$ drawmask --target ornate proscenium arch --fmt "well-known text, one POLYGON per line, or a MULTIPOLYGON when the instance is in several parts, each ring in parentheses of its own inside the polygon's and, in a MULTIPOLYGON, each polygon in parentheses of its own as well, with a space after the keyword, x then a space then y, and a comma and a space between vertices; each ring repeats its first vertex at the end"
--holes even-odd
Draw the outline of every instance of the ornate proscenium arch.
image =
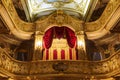
POLYGON ((56 11, 56 12, 52 14, 48 17, 43 20, 38 20, 35 22, 36 26, 36 30, 44 34, 45 31, 50 28, 54 26, 63 27, 61 26, 66 26, 73 30, 75 33, 80 33, 78 32, 83 31, 83 21, 75 19, 70 16, 66 14, 61 10, 60 10, 56 11))
MULTIPOLYGON (((84 40, 84 33, 82 33, 83 31, 82 30, 78 31, 79 32, 79 34, 78 33, 76 35, 75 30, 73 31, 72 29, 69 28, 69 27, 66 27, 66 26, 60 26, 59 28, 58 26, 54 26, 49 28, 49 29, 45 30, 45 33, 44 34, 41 34, 41 32, 38 31, 36 31, 36 34, 35 34, 35 53, 34 53, 34 57, 33 60, 39 60, 39 59, 42 59, 42 57, 39 57, 42 56, 43 53, 44 58, 43 60, 51 60, 51 59, 55 59, 53 57, 55 57, 57 55, 58 59, 61 59, 61 58, 68 60, 71 59, 71 60, 73 59, 76 60, 76 59, 81 59, 81 60, 87 59, 86 57, 88 57, 86 56, 86 50, 85 50, 85 40, 84 40), (56 55, 55 56, 53 55, 52 56, 47 56, 50 55, 54 53, 51 51, 57 50, 56 53, 55 53, 56 55), (60 54, 59 53, 61 53, 61 56, 63 56, 67 58, 64 58, 62 57, 60 58, 60 54), (63 55, 62 54, 64 54, 65 51, 66 56, 63 55), (61 51, 63 50, 63 53, 61 51), (58 54, 56 54, 57 52, 58 54), (69 54, 71 54, 70 56, 69 54), (48 57, 50 58, 48 59, 48 57), (69 56, 67 57, 67 56, 69 56), (81 56, 83 56, 81 57, 81 56), (62 46, 61 46, 62 45, 62 46), (68 58, 69 57, 69 58, 68 58)), ((37 30, 39 30, 38 28, 37 30)))
POLYGON ((43 38, 45 46, 45 48, 50 48, 52 43, 53 38, 56 38, 60 40, 61 38, 65 38, 66 39, 69 46, 70 47, 72 48, 75 47, 76 43, 76 36, 74 32, 75 31, 73 31, 67 27, 64 26, 60 27, 55 26, 46 31, 43 38))

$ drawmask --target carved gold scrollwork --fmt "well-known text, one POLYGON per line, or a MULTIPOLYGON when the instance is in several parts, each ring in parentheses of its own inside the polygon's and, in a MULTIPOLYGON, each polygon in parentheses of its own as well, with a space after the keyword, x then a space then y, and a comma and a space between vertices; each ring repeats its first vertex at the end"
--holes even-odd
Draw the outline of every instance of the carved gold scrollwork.
POLYGON ((119 55, 120 51, 118 51, 113 55, 109 58, 105 60, 93 62, 94 61, 82 61, 84 60, 78 61, 80 60, 76 61, 63 61, 65 60, 61 61, 41 61, 25 62, 15 60, 9 56, 7 52, 5 51, 3 50, 5 49, 0 48, 0 67, 1 65, 0 71, 1 71, 9 76, 11 76, 13 74, 17 77, 18 74, 22 76, 22 75, 26 76, 29 75, 34 76, 36 75, 41 76, 42 73, 42 75, 51 74, 49 75, 54 74, 58 74, 58 72, 62 72, 67 75, 70 76, 72 74, 77 74, 81 75, 82 74, 81 78, 82 76, 86 76, 89 77, 93 75, 98 75, 95 77, 105 77, 114 76, 112 75, 120 73, 119 67, 120 69, 120 62, 119 64, 120 58, 119 58, 120 56, 119 55))
POLYGON ((42 32, 47 31, 45 30, 51 27, 56 26, 62 27, 60 26, 66 26, 72 29, 73 31, 78 32, 82 30, 83 30, 83 21, 75 19, 76 18, 73 18, 70 16, 66 14, 61 10, 57 10, 59 11, 55 12, 52 14, 47 18, 41 21, 40 19, 40 21, 36 21, 36 26, 37 30, 42 32))
POLYGON ((73 0, 53 0, 55 1, 44 0, 44 2, 48 4, 52 4, 55 8, 60 8, 64 6, 65 4, 73 2, 73 0))
POLYGON ((63 72, 68 69, 68 64, 62 63, 64 62, 61 62, 53 64, 53 69, 60 72, 63 72))
MULTIPOLYGON (((107 27, 104 25, 108 24, 108 22, 111 18, 112 16, 119 7, 120 3, 120 0, 110 0, 110 1, 106 7, 103 13, 99 19, 95 21, 91 22, 86 22, 85 25, 85 30, 88 32, 96 31, 100 29, 101 28, 107 27)), ((119 13, 118 12, 118 14, 119 14, 119 13)), ((114 19, 114 18, 113 17, 113 19, 114 19)), ((114 24, 114 23, 113 22, 113 24, 114 24)), ((112 27, 112 26, 111 25, 111 27, 112 27)))
POLYGON ((36 33, 35 38, 34 47, 33 60, 42 60, 42 53, 43 43, 42 38, 43 40, 43 35, 41 35, 36 33))
MULTIPOLYGON (((35 31, 35 27, 39 27, 37 28, 42 31, 43 33, 47 26, 48 27, 53 26, 57 26, 62 23, 65 23, 61 25, 64 26, 68 26, 74 29, 76 33, 79 30, 81 30, 82 22, 81 20, 76 20, 69 16, 68 15, 62 16, 59 15, 59 17, 57 17, 57 19, 64 20, 64 22, 59 21, 55 22, 54 23, 54 19, 56 21, 55 16, 51 16, 51 14, 48 18, 41 21, 37 20, 37 26, 33 24, 35 23, 30 23, 22 21, 17 14, 17 13, 12 2, 12 0, 2 0, 2 4, 4 5, 1 5, 0 13, 4 20, 6 17, 4 16, 10 17, 8 18, 10 19, 6 21, 6 22, 9 28, 11 28, 11 25, 8 24, 12 24, 12 27, 14 27, 15 30, 13 31, 17 30, 15 31, 19 31, 21 34, 25 32, 33 32, 35 31), (6 12, 6 14, 2 14, 5 12, 6 12), (10 22, 9 20, 13 20, 10 22), (50 21, 51 20, 53 21, 50 21)), ((113 16, 113 15, 118 13, 119 11, 120 0, 110 0, 110 1, 107 6, 105 10, 99 19, 93 22, 86 22, 85 25, 85 31, 87 32, 91 32, 96 31, 100 29, 100 30, 106 27, 106 25, 110 22, 108 21, 112 18, 113 20, 114 18, 113 16), (118 11, 118 12, 116 11, 117 9, 118 11)), ((109 29, 113 27, 113 24, 117 21, 118 21, 119 16, 120 15, 116 15, 118 16, 118 18, 115 18, 115 20, 114 20, 112 24, 111 22, 112 25, 108 26, 109 29)), ((26 33, 30 36, 32 34, 30 33, 26 33)), ((18 36, 17 34, 16 36, 18 36)), ((89 35, 88 36, 89 38, 89 35)))

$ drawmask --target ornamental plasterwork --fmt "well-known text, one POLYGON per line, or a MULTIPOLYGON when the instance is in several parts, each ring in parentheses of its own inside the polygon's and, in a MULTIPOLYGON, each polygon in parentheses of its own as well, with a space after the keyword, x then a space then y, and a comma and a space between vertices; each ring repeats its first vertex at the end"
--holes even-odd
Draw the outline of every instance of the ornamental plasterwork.
POLYGON ((27 0, 27 4, 28 2, 27 6, 29 10, 29 13, 31 18, 35 18, 38 14, 45 11, 45 12, 48 11, 59 10, 57 9, 72 11, 76 12, 82 15, 83 18, 86 14, 91 1, 92 0, 27 0))
MULTIPOLYGON (((107 77, 114 76, 116 74, 120 73, 119 67, 120 69, 120 62, 119 64, 120 58, 119 54, 120 52, 120 51, 115 52, 115 55, 112 55, 111 57, 101 61, 71 61, 44 61, 40 60, 38 61, 26 62, 18 61, 12 58, 8 55, 8 51, 7 53, 4 49, 0 48, 0 64, 2 73, 6 72, 5 73, 9 76, 12 74, 16 76, 17 77, 24 75, 23 76, 25 77, 29 75, 32 76, 37 76, 35 77, 39 76, 39 77, 44 75, 44 77, 47 73, 47 77, 51 75, 52 74, 54 74, 59 75, 59 73, 63 73, 65 75, 61 75, 62 76, 66 75, 71 76, 72 74, 76 74, 76 77, 80 76, 82 74, 81 78, 82 77, 86 76, 88 78, 92 76, 101 77, 107 77), (58 67, 59 66, 61 67, 58 67)), ((74 76, 75 78, 75 75, 74 76)))
MULTIPOLYGON (((11 21, 12 21, 15 28, 19 30, 19 29, 26 32, 30 32, 34 30, 34 24, 33 23, 28 23, 28 22, 22 21, 18 15, 14 7, 13 3, 12 3, 12 0, 2 0, 3 6, 1 4, 0 7, 1 9, 0 10, 1 10, 0 15, 4 15, 2 16, 3 18, 4 16, 7 17, 8 20, 11 19, 11 21), (7 9, 7 11, 5 9, 7 9), (3 6, 5 6, 3 7, 3 6), (4 8, 5 7, 5 8, 4 8), (8 14, 7 13, 8 13, 8 14)), ((6 24, 8 23, 9 24, 10 23, 10 21, 7 22, 7 20, 6 20, 6 24)), ((9 25, 8 26, 9 27, 9 25)))
MULTIPOLYGON (((14 10, 14 5, 12 4, 12 0, 2 0, 2 4, 0 4, 0 14, 3 19, 5 19, 6 24, 7 24, 10 29, 13 27, 14 27, 19 34, 24 34, 24 33, 30 36, 31 36, 31 33, 27 33, 30 32, 34 32, 36 25, 34 22, 32 23, 25 22, 21 20, 17 14, 15 8, 14 10), (7 17, 7 21, 6 19, 7 17), (11 24, 13 25, 10 25, 11 24)), ((85 26, 85 31, 88 32, 93 32, 93 35, 94 34, 98 34, 97 33, 98 30, 102 30, 100 29, 103 28, 109 27, 108 32, 110 28, 114 26, 113 25, 115 24, 116 21, 117 23, 119 16, 120 18, 120 15, 116 13, 119 13, 119 11, 120 0, 110 0, 110 1, 107 6, 105 10, 99 19, 93 22, 89 22, 85 23, 84 28, 85 26), (113 22, 115 23, 111 23, 111 25, 107 26, 105 26, 111 22, 109 20, 111 19, 115 21, 113 22), (112 15, 117 14, 116 16, 117 18, 112 17, 114 16, 112 15), (96 32, 96 33, 94 33, 95 30, 96 32), (117 10, 118 12, 116 12, 117 10)), ((39 24, 40 23, 41 23, 46 20, 39 21, 38 19, 39 24)), ((44 25, 38 24, 41 26, 42 26, 44 25)), ((23 35, 20 36, 23 38, 22 36, 25 36, 23 35)), ((88 37, 90 36, 88 35, 87 35, 88 37)), ((88 34, 92 34, 92 33, 91 33, 88 34)), ((78 23, 77 25, 79 25, 78 23)), ((48 26, 47 24, 46 26, 48 26)), ((13 33, 14 35, 14 32, 13 33)))
POLYGON ((85 28, 87 32, 91 32, 99 30, 101 28, 109 27, 111 26, 106 26, 106 23, 107 25, 110 21, 109 20, 111 19, 112 21, 112 25, 111 25, 112 27, 115 23, 114 20, 118 21, 117 20, 119 19, 120 15, 118 15, 120 11, 119 9, 118 8, 120 5, 120 0, 110 0, 110 1, 106 7, 103 13, 99 19, 93 22, 86 22, 85 25, 86 28, 85 28), (117 18, 111 16, 115 13, 116 11, 117 15, 115 15, 117 18), (118 9, 119 11, 117 11, 118 9), (110 18, 110 17, 111 17, 111 18, 110 18), (109 21, 109 22, 108 22, 108 21, 109 21))
POLYGON ((43 34, 46 30, 47 29, 54 26, 60 26, 58 27, 66 26, 72 29, 74 29, 72 30, 76 32, 76 34, 80 32, 78 31, 82 31, 83 29, 83 21, 73 18, 70 16, 66 14, 62 11, 58 11, 52 14, 47 18, 43 20, 39 20, 35 22, 36 26, 36 30, 42 32, 43 34))

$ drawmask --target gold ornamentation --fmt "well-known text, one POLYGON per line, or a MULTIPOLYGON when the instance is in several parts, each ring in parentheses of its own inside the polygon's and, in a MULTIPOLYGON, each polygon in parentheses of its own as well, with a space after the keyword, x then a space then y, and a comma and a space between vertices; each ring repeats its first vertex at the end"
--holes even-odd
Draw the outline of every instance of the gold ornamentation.
MULTIPOLYGON (((114 14, 116 10, 116 8, 117 10, 120 4, 120 0, 110 0, 110 1, 105 9, 103 13, 99 19, 93 22, 89 22, 85 23, 85 28, 86 32, 90 32, 99 30, 100 28, 104 28, 106 24, 107 24, 110 19, 111 16, 114 15, 114 14)), ((118 14, 119 14, 119 13, 118 12, 118 14)), ((119 17, 120 17, 120 16, 119 15, 119 17)), ((112 26, 111 25, 111 27, 112 27, 112 26)))
MULTIPOLYGON (((113 54, 110 58, 104 60, 95 62, 87 61, 82 61, 84 60, 80 61, 79 60, 77 61, 41 61, 25 62, 15 60, 9 56, 7 52, 4 49, 0 48, 0 64, 2 73, 4 73, 9 76, 15 75, 16 77, 23 76, 23 75, 26 76, 30 75, 31 77, 34 76, 39 77, 37 76, 42 76, 48 74, 47 76, 48 76, 52 74, 57 74, 59 73, 55 71, 60 71, 62 70, 66 72, 64 74, 68 75, 68 76, 74 73, 74 74, 78 74, 81 75, 81 74, 83 75, 79 77, 82 77, 87 76, 87 78, 91 77, 93 74, 98 75, 95 77, 105 77, 114 76, 114 74, 116 74, 120 73, 120 69, 119 71, 120 65, 120 57, 119 55, 120 51, 117 51, 114 56, 113 54), (57 67, 57 66, 60 63, 63 63, 59 65, 61 65, 61 67, 57 67), (67 68, 62 68, 65 66, 67 66, 67 68), (53 64, 54 65, 56 65, 56 66, 54 66, 54 70, 53 68, 53 64)), ((78 77, 77 75, 76 77, 78 77)))
POLYGON ((86 50, 85 41, 84 34, 80 34, 78 35, 77 36, 77 43, 78 55, 78 59, 81 60, 86 60, 87 58, 86 50))
POLYGON ((54 1, 48 0, 44 0, 45 3, 50 3, 57 2, 70 3, 74 1, 72 0, 52 0, 54 1))
POLYGON ((73 31, 78 32, 82 30, 83 30, 83 25, 82 27, 83 22, 79 20, 75 19, 68 15, 63 12, 64 11, 58 10, 58 11, 54 13, 47 18, 41 21, 36 21, 36 26, 37 30, 42 32, 47 31, 45 30, 51 27, 56 26, 62 27, 63 26, 67 26, 73 30, 73 31))
POLYGON ((30 32, 35 30, 35 28, 34 23, 30 23, 22 21, 19 17, 16 11, 12 2, 12 0, 2 0, 2 2, 5 8, 6 8, 8 13, 10 17, 13 22, 15 28, 19 30, 25 31, 26 32, 30 32))
POLYGON ((45 0, 43 1, 48 4, 52 4, 55 8, 60 8, 64 6, 66 4, 73 2, 73 0, 57 0, 53 1, 45 0))
MULTIPOLYGON (((25 32, 33 32, 35 31, 35 27, 38 27, 39 30, 41 30, 41 32, 45 32, 43 31, 46 30, 49 25, 49 27, 52 26, 56 26, 59 24, 55 24, 57 23, 53 20, 55 20, 55 16, 51 16, 54 14, 51 15, 47 18, 41 21, 39 19, 38 21, 34 23, 30 23, 22 21, 17 14, 15 9, 14 8, 13 3, 12 5, 12 0, 2 0, 2 3, 6 9, 14 25, 15 29, 16 29, 24 33, 25 32), (37 23, 37 26, 34 24, 37 23)), ((94 22, 86 22, 85 25, 85 31, 88 32, 96 31, 102 28, 105 28, 105 25, 109 23, 108 22, 109 20, 118 8, 120 4, 120 0, 111 0, 108 4, 105 10, 100 18, 94 22)), ((76 20, 73 18, 67 15, 60 15, 64 17, 64 24, 61 25, 65 26, 69 26, 69 27, 74 29, 76 33, 77 32, 79 31, 77 29, 82 28, 82 26, 81 28, 82 24, 81 20, 76 20)), ((111 26, 113 25, 109 26, 109 28, 113 27, 111 26)), ((9 23, 7 20, 6 23, 9 23)), ((1 13, 3 12, 1 9, 1 13)), ((8 25, 8 27, 12 27, 10 26, 8 25)), ((30 35, 32 34, 27 33, 30 35)))
POLYGON ((61 2, 54 2, 52 5, 57 8, 59 8, 63 6, 65 4, 61 2))
POLYGON ((62 63, 64 62, 61 62, 53 64, 53 69, 57 71, 62 72, 66 71, 68 68, 68 64, 62 63))
POLYGON ((36 34, 35 37, 34 52, 33 55, 33 60, 42 60, 42 54, 43 44, 43 40, 42 42, 43 38, 43 35, 36 34))

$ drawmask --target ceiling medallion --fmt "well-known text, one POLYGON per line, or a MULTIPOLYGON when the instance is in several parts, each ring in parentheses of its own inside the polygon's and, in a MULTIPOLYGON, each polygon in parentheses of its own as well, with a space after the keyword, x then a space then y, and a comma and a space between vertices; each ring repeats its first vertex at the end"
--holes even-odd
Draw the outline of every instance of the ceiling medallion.
POLYGON ((65 5, 64 4, 63 2, 53 2, 53 4, 52 5, 57 8, 59 8, 65 5))

